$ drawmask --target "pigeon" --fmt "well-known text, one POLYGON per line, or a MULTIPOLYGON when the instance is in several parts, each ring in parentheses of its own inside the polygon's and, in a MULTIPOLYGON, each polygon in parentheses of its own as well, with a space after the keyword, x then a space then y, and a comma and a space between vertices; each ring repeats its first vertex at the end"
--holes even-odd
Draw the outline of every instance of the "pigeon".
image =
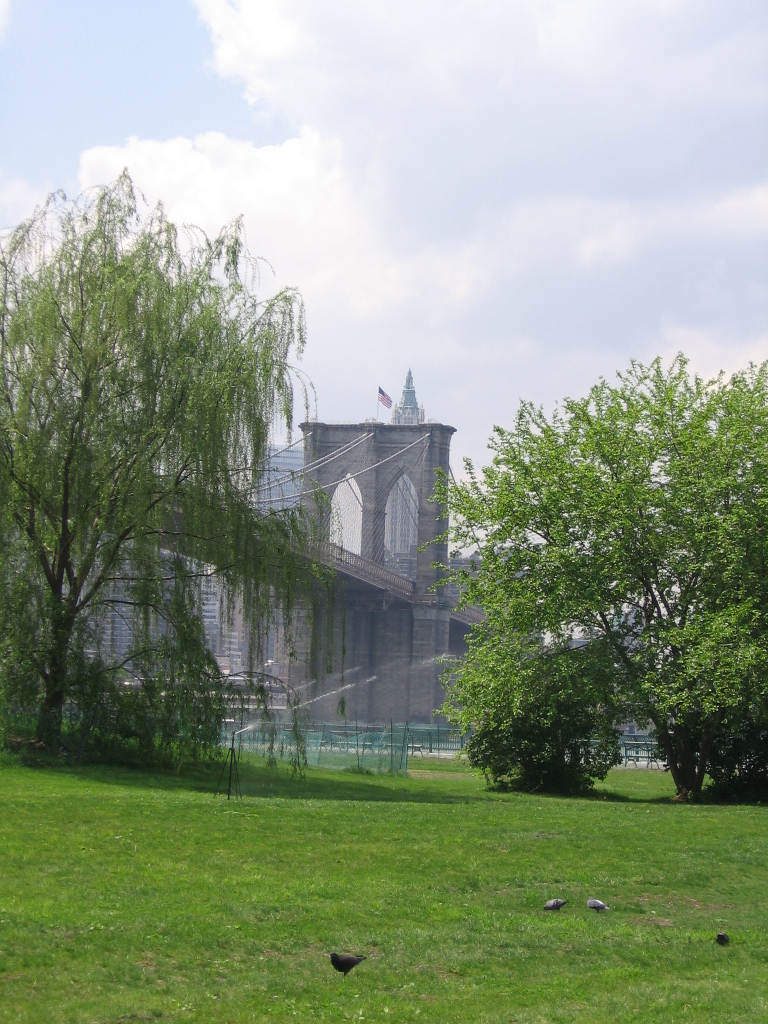
POLYGON ((724 946, 729 944, 729 936, 723 932, 719 932, 716 937, 716 941, 719 945, 724 946))
POLYGON ((331 962, 336 971, 342 972, 346 976, 354 967, 367 958, 366 956, 356 956, 348 954, 339 954, 334 952, 330 954, 331 962))
POLYGON ((595 899, 590 898, 587 902, 588 908, 599 912, 600 911, 609 910, 610 908, 605 905, 602 901, 595 899))
POLYGON ((558 911, 569 901, 556 898, 550 900, 545 904, 544 909, 550 911, 558 911))

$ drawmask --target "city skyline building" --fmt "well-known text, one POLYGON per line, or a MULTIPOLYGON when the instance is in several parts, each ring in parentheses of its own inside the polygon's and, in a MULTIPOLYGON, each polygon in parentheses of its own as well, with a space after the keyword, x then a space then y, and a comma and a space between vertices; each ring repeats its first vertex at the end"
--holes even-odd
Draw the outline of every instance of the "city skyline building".
POLYGON ((425 422, 425 413, 423 405, 419 406, 416 396, 412 372, 409 367, 400 402, 393 408, 390 423, 400 425, 411 425, 425 422))

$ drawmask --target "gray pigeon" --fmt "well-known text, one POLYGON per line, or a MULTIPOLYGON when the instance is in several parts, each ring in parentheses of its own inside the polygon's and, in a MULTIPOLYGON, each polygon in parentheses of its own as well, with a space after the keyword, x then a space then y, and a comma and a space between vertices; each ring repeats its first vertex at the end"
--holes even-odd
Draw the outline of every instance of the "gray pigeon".
POLYGON ((587 902, 588 908, 597 911, 605 911, 610 909, 601 901, 596 899, 590 898, 587 902))
POLYGON ((556 898, 550 900, 545 904, 544 909, 550 911, 559 911, 561 907, 565 906, 568 901, 556 898))
POLYGON ((334 952, 330 954, 331 962, 336 971, 342 972, 346 976, 354 967, 367 958, 366 956, 356 956, 348 954, 338 954, 334 952))
POLYGON ((729 936, 723 932, 719 932, 716 937, 716 941, 719 945, 724 946, 729 944, 729 936))

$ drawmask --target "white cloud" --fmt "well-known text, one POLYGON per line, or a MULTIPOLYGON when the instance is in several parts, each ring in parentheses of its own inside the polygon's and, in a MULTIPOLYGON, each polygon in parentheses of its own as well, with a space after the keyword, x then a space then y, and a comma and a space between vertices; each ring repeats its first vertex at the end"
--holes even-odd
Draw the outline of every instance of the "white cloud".
POLYGON ((0 38, 2 38, 9 22, 11 9, 11 0, 0 0, 0 38))
POLYGON ((8 178, 0 170, 0 229, 10 228, 32 213, 35 207, 44 201, 51 188, 44 186, 35 186, 18 177, 8 178))
POLYGON ((753 240, 768 241, 768 182, 752 188, 736 190, 706 202, 667 204, 654 203, 618 206, 610 203, 596 213, 595 221, 608 220, 580 240, 577 247, 579 262, 587 269, 605 262, 618 262, 637 257, 640 249, 672 243, 676 240, 748 241, 753 240))
POLYGON ((250 4, 235 5, 217 0, 195 0, 200 14, 209 27, 215 44, 215 67, 225 77, 240 77, 244 63, 249 69, 248 94, 251 100, 272 95, 270 72, 274 66, 290 57, 300 56, 302 52, 302 34, 299 22, 288 14, 288 5, 280 0, 262 0, 258 5, 250 4))
POLYGON ((712 379, 722 372, 728 377, 732 374, 747 367, 749 363, 760 364, 768 359, 768 331, 749 337, 730 335, 726 332, 677 324, 666 324, 661 333, 658 354, 668 362, 680 351, 690 355, 692 369, 705 379, 712 379))
MULTIPOLYGON (((548 401, 587 386, 601 373, 611 373, 633 355, 652 357, 658 351, 704 352, 707 372, 719 353, 756 355, 765 339, 738 341, 738 330, 672 327, 661 302, 659 319, 636 328, 618 323, 615 338, 584 338, 581 344, 563 344, 558 332, 585 318, 584 305, 607 302, 602 268, 624 262, 629 280, 642 269, 641 257, 664 263, 667 244, 731 244, 745 237, 767 238, 766 187, 738 191, 680 210, 672 206, 635 207, 576 196, 550 195, 513 202, 478 221, 455 242, 424 237, 408 246, 397 245, 378 219, 376 188, 359 188, 347 173, 341 140, 324 141, 318 131, 307 128, 281 145, 260 147, 215 133, 160 142, 131 139, 122 147, 97 147, 82 154, 79 177, 83 187, 115 178, 125 165, 151 203, 162 198, 172 220, 197 223, 210 234, 242 212, 253 254, 268 256, 278 277, 263 279, 265 292, 284 284, 299 284, 307 303, 311 331, 306 366, 320 391, 320 416, 350 418, 371 415, 370 403, 358 391, 362 387, 374 392, 379 382, 397 392, 408 364, 415 363, 419 392, 431 414, 457 422, 463 433, 458 449, 478 452, 494 423, 508 421, 517 397, 534 396, 548 401), (626 355, 617 354, 617 346, 630 345, 626 355)), ((627 290, 626 279, 618 284, 619 294, 627 290)))
POLYGON ((169 216, 177 222, 195 223, 211 235, 236 216, 243 214, 253 254, 267 257, 277 273, 275 281, 265 280, 265 288, 298 283, 310 304, 336 305, 352 316, 380 315, 385 311, 425 299, 430 309, 462 306, 483 286, 474 267, 484 256, 473 249, 473 242, 451 250, 429 244, 404 255, 392 251, 376 233, 363 201, 346 179, 339 141, 323 142, 316 131, 308 128, 280 145, 260 147, 216 133, 159 142, 132 138, 122 147, 95 147, 82 154, 78 177, 82 188, 114 179, 125 166, 150 202, 163 201, 169 216))
POLYGON ((418 118, 426 99, 464 102, 464 112, 479 108, 472 85, 493 84, 481 97, 487 112, 498 113, 526 84, 538 84, 539 96, 525 94, 526 104, 536 107, 553 94, 567 100, 574 87, 590 91, 595 83, 610 88, 610 94, 591 94, 602 112, 621 104, 626 114, 649 102, 674 102, 682 95, 726 95, 742 89, 746 75, 754 89, 754 73, 765 56, 766 24, 758 5, 751 4, 728 20, 713 0, 562 0, 525 0, 511 5, 507 0, 391 0, 386 6, 372 0, 281 0, 194 0, 202 19, 209 26, 214 46, 214 65, 221 74, 242 82, 249 101, 316 124, 342 118, 346 112, 364 107, 368 115, 400 111, 407 105, 418 118))
POLYGON ((768 110, 768 17, 763 0, 621 0, 389 0, 194 0, 212 41, 211 67, 238 85, 277 144, 265 147, 217 133, 160 140, 129 138, 124 145, 94 147, 81 154, 81 184, 112 180, 126 164, 150 200, 162 199, 172 219, 197 223, 210 233, 243 212, 251 249, 272 261, 277 277, 264 279, 264 289, 296 283, 306 298, 310 339, 305 364, 318 389, 322 417, 350 419, 372 415, 377 385, 396 395, 410 364, 428 413, 460 428, 453 447, 479 456, 494 422, 510 422, 519 396, 546 403, 583 391, 600 375, 681 347, 707 368, 768 354, 768 291, 764 282, 768 213, 764 131, 768 110))
POLYGON ((210 235, 242 213, 254 255, 263 255, 277 269, 277 281, 264 287, 300 283, 303 290, 314 295, 329 292, 353 308, 370 309, 392 300, 399 287, 396 274, 387 273, 382 266, 367 220, 346 180, 338 140, 322 141, 317 131, 308 128, 279 145, 258 147, 249 142, 233 140, 219 133, 207 133, 194 139, 178 138, 162 142, 131 139, 122 147, 97 147, 82 154, 78 178, 83 187, 113 179, 125 165, 150 201, 162 200, 171 219, 198 224, 210 235))
POLYGON ((702 228, 717 234, 740 238, 768 237, 768 182, 752 188, 737 190, 726 195, 718 201, 697 211, 697 219, 702 228))

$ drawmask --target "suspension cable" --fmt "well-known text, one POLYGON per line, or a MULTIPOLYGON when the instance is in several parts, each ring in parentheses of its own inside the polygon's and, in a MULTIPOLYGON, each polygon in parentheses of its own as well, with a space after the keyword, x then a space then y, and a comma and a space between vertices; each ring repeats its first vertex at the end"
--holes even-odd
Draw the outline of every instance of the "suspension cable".
MULTIPOLYGON (((302 492, 302 497, 311 495, 335 487, 344 480, 350 477, 356 480, 361 476, 396 458, 400 457, 404 453, 419 444, 430 438, 431 434, 427 433, 410 444, 389 456, 370 466, 366 467, 354 474, 350 473, 343 478, 331 482, 327 484, 319 485, 311 489, 302 492)), ((282 495, 281 497, 264 499, 260 504, 270 504, 286 500, 282 495)))
MULTIPOLYGON (((373 432, 356 437, 350 442, 326 456, 305 465, 295 471, 290 471, 275 479, 253 485, 250 491, 266 491, 279 486, 284 483, 292 481, 300 474, 304 474, 308 471, 319 469, 338 458, 347 454, 373 436, 373 432)), ((265 499, 266 502, 284 500, 284 495, 276 499, 265 499)))

